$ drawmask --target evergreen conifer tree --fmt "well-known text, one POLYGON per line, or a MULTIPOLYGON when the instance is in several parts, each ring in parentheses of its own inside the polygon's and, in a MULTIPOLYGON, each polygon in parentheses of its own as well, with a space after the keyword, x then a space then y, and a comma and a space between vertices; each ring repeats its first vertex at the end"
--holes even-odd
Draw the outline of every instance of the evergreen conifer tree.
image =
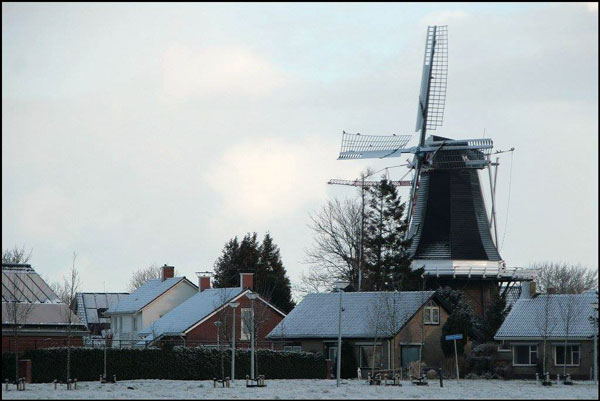
POLYGON ((410 244, 410 240, 404 240, 408 228, 404 215, 405 204, 402 202, 395 186, 384 177, 376 186, 369 188, 367 209, 365 214, 364 235, 364 267, 362 288, 367 291, 396 290, 418 290, 422 268, 415 271, 410 270, 410 261, 407 250, 410 244))
POLYGON ((247 233, 240 243, 236 237, 226 243, 221 256, 216 260, 214 268, 215 272, 214 287, 235 287, 240 285, 240 272, 254 273, 254 290, 267 299, 275 306, 287 314, 295 305, 291 298, 291 286, 281 259, 279 249, 269 234, 265 235, 262 244, 257 240, 257 233, 247 233))

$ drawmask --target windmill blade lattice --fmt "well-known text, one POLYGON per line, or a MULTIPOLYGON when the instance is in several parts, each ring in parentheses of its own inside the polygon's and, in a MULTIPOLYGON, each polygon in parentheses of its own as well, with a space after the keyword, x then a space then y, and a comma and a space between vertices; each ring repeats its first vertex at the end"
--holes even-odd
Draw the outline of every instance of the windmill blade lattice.
POLYGON ((448 35, 447 26, 428 26, 421 87, 419 98, 419 107, 417 119, 416 132, 422 128, 424 110, 426 110, 426 130, 434 130, 442 125, 443 121, 446 95, 448 68, 448 35))
POLYGON ((404 148, 412 136, 410 135, 390 135, 382 136, 354 134, 343 132, 341 149, 339 159, 351 159, 374 158, 380 158, 388 156, 395 152, 404 148))

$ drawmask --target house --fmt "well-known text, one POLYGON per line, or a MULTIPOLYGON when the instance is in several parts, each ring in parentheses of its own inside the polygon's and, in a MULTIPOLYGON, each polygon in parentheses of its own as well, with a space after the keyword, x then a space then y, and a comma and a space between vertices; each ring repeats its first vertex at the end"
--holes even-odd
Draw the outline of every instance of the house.
POLYGON ((253 273, 240 273, 240 287, 211 288, 209 275, 199 275, 199 285, 197 293, 176 307, 152 324, 145 327, 139 334, 142 339, 138 344, 143 346, 169 343, 190 346, 206 345, 215 346, 218 341, 227 342, 231 341, 233 328, 233 316, 235 316, 235 327, 236 347, 249 347, 250 341, 252 307, 254 307, 255 327, 255 334, 257 347, 265 347, 264 338, 286 315, 259 295, 253 303, 247 295, 253 294, 253 273), (238 305, 234 310, 228 305, 237 301, 238 305))
POLYGON ((18 264, 2 263, 2 352, 12 352, 16 349, 15 340, 19 351, 31 349, 66 346, 70 340, 71 345, 80 347, 83 343, 82 338, 88 335, 88 330, 76 314, 69 309, 68 305, 60 301, 58 296, 33 268, 28 264, 18 264))
MULTIPOLYGON (((434 295, 434 291, 412 291, 410 292, 351 292, 343 294, 342 331, 342 340, 351 344, 358 365, 365 375, 374 358, 376 369, 407 367, 408 363, 419 359, 420 345, 423 344, 422 359, 430 366, 438 365, 443 356, 440 342, 441 330, 448 316, 448 311, 434 295), (423 328, 423 335, 421 343, 421 328, 423 328)), ((269 339, 283 341, 285 349, 309 352, 320 352, 334 362, 337 353, 339 302, 339 295, 335 293, 315 293, 307 295, 267 337, 269 339)))
POLYGON ((174 308, 198 292, 198 287, 185 277, 174 277, 174 267, 165 265, 161 269, 161 278, 149 280, 133 292, 122 299, 103 313, 111 319, 112 347, 131 347, 138 339, 138 332, 143 328, 155 322, 174 308))
POLYGON ((84 338, 86 345, 100 344, 104 344, 104 339, 108 329, 110 329, 110 317, 104 316, 104 312, 112 306, 116 305, 129 294, 127 293, 118 293, 80 292, 76 294, 75 311, 90 332, 88 337, 84 338))
POLYGON ((525 290, 516 302, 493 339, 503 342, 499 349, 499 356, 511 366, 513 377, 534 378, 536 372, 542 374, 544 354, 546 354, 546 370, 555 378, 557 373, 562 375, 566 365, 566 371, 572 378, 589 379, 594 360, 594 338, 595 330, 589 318, 598 315, 591 304, 598 301, 597 293, 592 291, 581 294, 544 294, 532 296, 525 290), (544 336, 546 340, 545 353, 544 352, 544 336))

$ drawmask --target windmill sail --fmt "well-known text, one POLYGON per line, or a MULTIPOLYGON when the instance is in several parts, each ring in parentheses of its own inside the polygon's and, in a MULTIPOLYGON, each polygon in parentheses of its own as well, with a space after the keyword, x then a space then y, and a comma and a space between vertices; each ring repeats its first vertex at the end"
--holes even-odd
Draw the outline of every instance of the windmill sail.
POLYGON ((447 26, 429 26, 427 31, 426 46, 423 67, 417 122, 415 131, 423 130, 423 123, 425 120, 425 130, 433 130, 442 125, 443 121, 446 93, 448 66, 448 35, 447 26))
POLYGON ((412 135, 392 135, 382 136, 354 134, 343 132, 341 149, 339 159, 356 159, 389 157, 401 153, 410 139, 412 135))

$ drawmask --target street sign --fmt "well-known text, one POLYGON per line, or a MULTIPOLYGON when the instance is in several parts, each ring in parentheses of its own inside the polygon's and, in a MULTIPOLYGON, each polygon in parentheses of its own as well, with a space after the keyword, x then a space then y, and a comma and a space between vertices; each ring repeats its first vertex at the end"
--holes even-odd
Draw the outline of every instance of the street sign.
POLYGON ((457 353, 457 349, 456 340, 464 339, 462 334, 454 334, 452 335, 447 335, 445 336, 445 340, 449 341, 453 340, 454 342, 455 357, 456 363, 456 369, 457 383, 459 383, 459 370, 457 353))
POLYGON ((445 340, 454 340, 463 339, 463 335, 461 334, 455 334, 451 335, 447 335, 445 336, 445 340))

